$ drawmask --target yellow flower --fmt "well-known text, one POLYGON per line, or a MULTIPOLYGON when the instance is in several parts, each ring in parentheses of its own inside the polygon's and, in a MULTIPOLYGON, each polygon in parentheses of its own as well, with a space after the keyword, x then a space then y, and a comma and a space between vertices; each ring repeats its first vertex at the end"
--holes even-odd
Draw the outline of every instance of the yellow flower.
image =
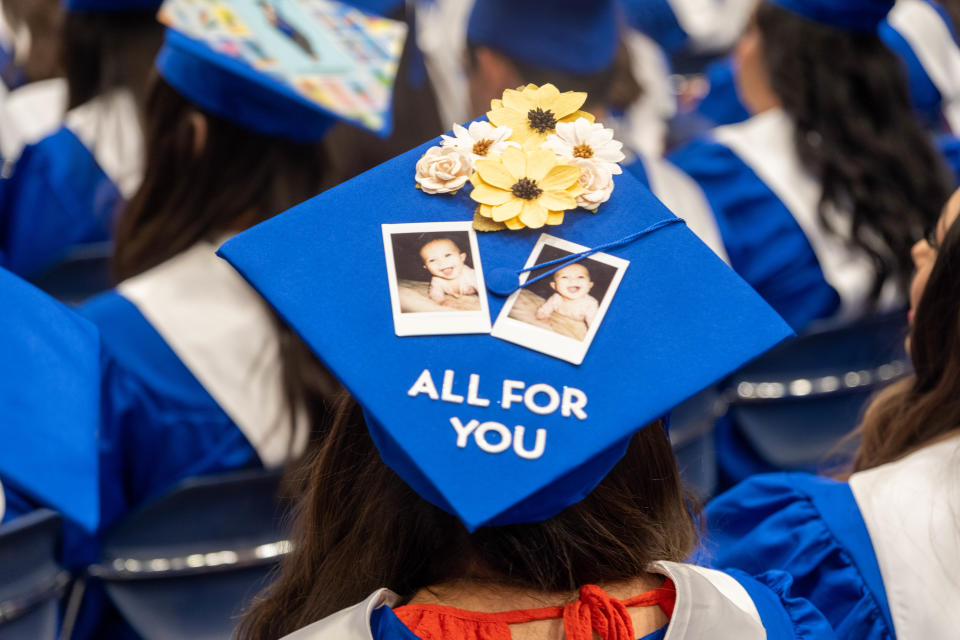
POLYGON ((478 159, 475 164, 476 172, 471 178, 472 187, 471 198, 480 204, 477 212, 482 216, 504 224, 510 229, 539 228, 545 224, 554 225, 562 223, 565 210, 577 207, 576 198, 584 189, 579 182, 580 170, 576 167, 560 163, 552 151, 542 149, 526 150, 508 148, 501 155, 478 159))
POLYGON ((554 133, 557 122, 573 122, 582 117, 592 123, 595 119, 591 114, 579 110, 586 100, 587 94, 583 92, 561 92, 553 84, 545 84, 541 88, 531 83, 519 90, 507 89, 503 94, 502 100, 491 100, 491 110, 487 114, 488 119, 493 125, 509 127, 513 132, 511 139, 529 148, 539 148, 549 134, 554 133))

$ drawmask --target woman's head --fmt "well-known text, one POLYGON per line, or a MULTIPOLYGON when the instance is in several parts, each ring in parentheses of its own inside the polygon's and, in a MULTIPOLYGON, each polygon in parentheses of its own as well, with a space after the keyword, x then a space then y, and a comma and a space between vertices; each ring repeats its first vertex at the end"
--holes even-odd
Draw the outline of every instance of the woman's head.
POLYGON ((796 123, 796 147, 803 164, 823 186, 819 217, 827 229, 847 236, 872 259, 877 274, 871 297, 876 300, 884 284, 891 281, 905 291, 911 268, 910 248, 936 217, 953 184, 943 162, 913 111, 902 64, 874 33, 850 32, 808 20, 769 2, 761 2, 738 50, 741 69, 739 86, 743 99, 757 111, 780 105, 796 123), (831 212, 850 212, 849 229, 831 212))
POLYGON ((62 30, 62 64, 65 71, 69 89, 68 108, 74 108, 112 89, 123 88, 131 91, 138 104, 143 104, 154 59, 163 41, 163 27, 157 20, 154 11, 68 12, 64 16, 62 30))
POLYGON ((684 560, 696 543, 697 533, 689 502, 684 495, 668 438, 660 422, 652 424, 633 437, 624 458, 586 498, 545 522, 483 528, 469 534, 458 519, 423 500, 383 463, 364 424, 361 411, 353 401, 345 398, 320 448, 305 469, 294 534, 294 552, 284 561, 280 578, 253 607, 241 624, 241 638, 279 637, 366 597, 374 589, 387 586, 406 598, 425 587, 456 579, 478 580, 548 592, 573 590, 584 584, 618 581, 643 576, 652 560, 684 560))
POLYGON ((925 238, 917 242, 913 250, 916 272, 910 291, 912 309, 908 347, 915 373, 881 393, 868 408, 860 431, 861 441, 854 463, 855 470, 870 468, 896 459, 960 427, 960 223, 960 190, 950 198, 937 222, 925 238))
POLYGON ((281 138, 257 134, 201 109, 183 97, 156 74, 145 110, 146 168, 143 183, 124 211, 117 224, 114 263, 116 277, 125 279, 160 263, 202 240, 241 230, 274 215, 315 195, 323 189, 327 175, 325 158, 320 145, 294 142, 281 138))

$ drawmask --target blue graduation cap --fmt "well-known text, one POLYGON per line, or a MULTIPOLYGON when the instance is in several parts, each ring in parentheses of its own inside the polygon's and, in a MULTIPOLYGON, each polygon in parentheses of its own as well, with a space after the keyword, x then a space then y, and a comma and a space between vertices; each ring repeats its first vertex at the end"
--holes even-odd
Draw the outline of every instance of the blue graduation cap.
POLYGON ((344 0, 346 3, 366 12, 383 16, 390 16, 396 13, 400 9, 405 6, 405 0, 344 0))
POLYGON ((333 124, 342 119, 386 136, 390 134, 392 91, 407 29, 403 23, 367 14, 347 4, 332 1, 292 2, 281 0, 234 0, 227 2, 211 0, 166 0, 158 16, 169 28, 155 64, 161 76, 183 96, 206 110, 253 131, 303 142, 318 141, 333 124))
MULTIPOLYGON (((792 334, 782 319, 751 289, 630 174, 615 175, 616 189, 596 213, 569 209, 561 225, 474 233, 472 241, 452 235, 457 225, 471 226, 477 204, 462 186, 457 193, 428 195, 429 181, 418 191, 413 184, 417 164, 435 140, 373 169, 231 239, 219 252, 259 291, 359 401, 382 459, 425 499, 456 516, 469 528, 544 520, 586 496, 625 453, 630 436, 680 403, 792 334), (402 315, 458 323, 466 294, 477 287, 480 312, 489 307, 494 332, 462 335, 420 335, 397 337, 395 320, 402 315), (477 268, 476 278, 461 279, 447 302, 457 305, 433 314, 422 300, 395 313, 398 292, 425 291, 432 274, 451 268, 462 276, 465 263, 477 268), (554 314, 547 325, 534 320, 533 288, 548 296, 564 287, 572 296, 587 286, 598 304, 572 320, 554 314), (549 352, 559 343, 576 344, 583 339, 554 332, 567 320, 583 329, 589 322, 593 340, 579 365, 549 352), (501 332, 513 324, 529 323, 513 338, 501 332), (546 343, 543 349, 522 337, 524 331, 546 343), (522 271, 533 255, 539 268, 522 271), (399 284, 406 278, 423 280, 423 284, 399 284), (483 282, 503 295, 486 293, 483 282), (586 256, 581 248, 602 250, 586 256), (564 271, 572 284, 561 284, 564 271)), ((537 185, 518 180, 512 191, 524 198, 536 193, 537 185)), ((561 170, 542 179, 543 190, 564 182, 561 170)))
POLYGON ((895 4, 894 0, 766 0, 807 19, 840 29, 855 32, 875 33, 880 24, 895 4))
POLYGON ((619 43, 617 14, 613 0, 556 0, 546 3, 541 0, 480 0, 475 3, 468 22, 467 37, 471 44, 489 47, 519 61, 539 67, 578 74, 596 73, 607 69, 614 61, 619 43))
POLYGON ((101 373, 99 335, 93 325, 43 293, 5 270, 0 269, 0 296, 4 301, 4 310, 0 317, 0 417, 0 476, 4 483, 58 510, 91 533, 99 522, 98 452, 96 435, 100 424, 101 373))
POLYGON ((63 0, 63 6, 66 11, 79 12, 87 11, 94 12, 113 12, 136 11, 156 11, 161 5, 163 0, 63 0))

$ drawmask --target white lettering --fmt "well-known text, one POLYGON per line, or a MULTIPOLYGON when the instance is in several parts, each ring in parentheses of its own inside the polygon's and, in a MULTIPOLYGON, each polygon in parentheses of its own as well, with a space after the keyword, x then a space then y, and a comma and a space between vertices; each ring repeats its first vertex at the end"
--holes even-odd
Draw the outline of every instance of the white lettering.
POLYGON ((540 458, 543 454, 545 449, 546 434, 546 430, 541 428, 536 430, 536 436, 535 445, 533 450, 528 450, 524 449, 524 441, 525 427, 518 425, 515 429, 513 440, 513 447, 516 454, 522 458, 531 460, 540 458))
POLYGON ((512 435, 509 429, 504 425, 497 422, 489 421, 481 424, 474 433, 474 437, 477 444, 480 449, 488 453, 494 454, 502 452, 511 447, 511 439, 512 435), (495 431, 500 437, 500 441, 495 444, 491 444, 486 438, 486 434, 491 431, 495 431))
POLYGON ((450 422, 457 434, 457 444, 458 448, 465 448, 466 446, 468 437, 477 427, 479 423, 477 420, 471 420, 465 427, 458 417, 451 417, 450 422))
POLYGON ((490 404, 490 399, 480 398, 478 394, 478 390, 480 378, 478 374, 471 374, 469 378, 467 401, 468 405, 482 407, 488 407, 490 404))
POLYGON ((550 385, 543 383, 539 383, 530 386, 526 391, 524 395, 524 403, 527 409, 532 412, 539 415, 547 415, 552 413, 556 410, 560 403, 560 397, 557 391, 550 385), (536 404, 536 396, 541 393, 548 395, 548 404, 542 407, 536 404))
POLYGON ((506 410, 510 408, 512 404, 521 402, 524 396, 513 393, 514 390, 521 390, 525 387, 525 383, 521 381, 511 380, 504 380, 503 383, 501 407, 506 410))
POLYGON ((415 397, 421 393, 425 393, 433 400, 437 400, 439 397, 434 383, 429 370, 425 368, 412 387, 407 392, 410 397, 415 397))
POLYGON ((454 380, 454 371, 450 370, 446 370, 444 373, 444 377, 442 385, 441 398, 444 402, 458 403, 456 404, 463 403, 463 396, 452 393, 452 389, 454 380))
POLYGON ((569 418, 572 412, 578 419, 583 420, 587 419, 587 414, 583 409, 587 403, 587 397, 585 393, 579 389, 565 386, 563 390, 561 409, 561 415, 569 418))

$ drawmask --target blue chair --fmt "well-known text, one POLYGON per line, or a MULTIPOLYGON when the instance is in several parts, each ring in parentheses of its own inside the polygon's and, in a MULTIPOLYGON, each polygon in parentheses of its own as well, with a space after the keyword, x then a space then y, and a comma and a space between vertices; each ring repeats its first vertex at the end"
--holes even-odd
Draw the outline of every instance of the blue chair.
POLYGON ((59 601, 71 576, 58 564, 57 557, 61 523, 59 515, 49 510, 37 510, 0 526, 0 637, 4 640, 54 640, 58 634, 59 601))
POLYGON ((852 324, 823 324, 769 352, 735 373, 724 385, 729 408, 716 433, 721 485, 729 486, 751 474, 779 470, 815 471, 830 468, 847 462, 856 442, 843 440, 858 424, 867 401, 880 388, 909 373, 910 363, 904 348, 907 324, 905 311, 876 315, 852 324))
POLYGON ((80 245, 72 249, 68 255, 44 273, 34 279, 34 284, 52 296, 68 304, 78 304, 90 297, 112 287, 111 263, 113 247, 112 243, 104 242, 80 245))
POLYGON ((245 471, 226 475, 189 479, 161 498, 132 515, 107 535, 101 562, 87 570, 91 577, 102 581, 110 598, 128 623, 146 640, 230 638, 239 614, 252 597, 268 583, 268 575, 281 556, 289 551, 289 544, 281 532, 282 515, 277 500, 279 472, 245 471))

